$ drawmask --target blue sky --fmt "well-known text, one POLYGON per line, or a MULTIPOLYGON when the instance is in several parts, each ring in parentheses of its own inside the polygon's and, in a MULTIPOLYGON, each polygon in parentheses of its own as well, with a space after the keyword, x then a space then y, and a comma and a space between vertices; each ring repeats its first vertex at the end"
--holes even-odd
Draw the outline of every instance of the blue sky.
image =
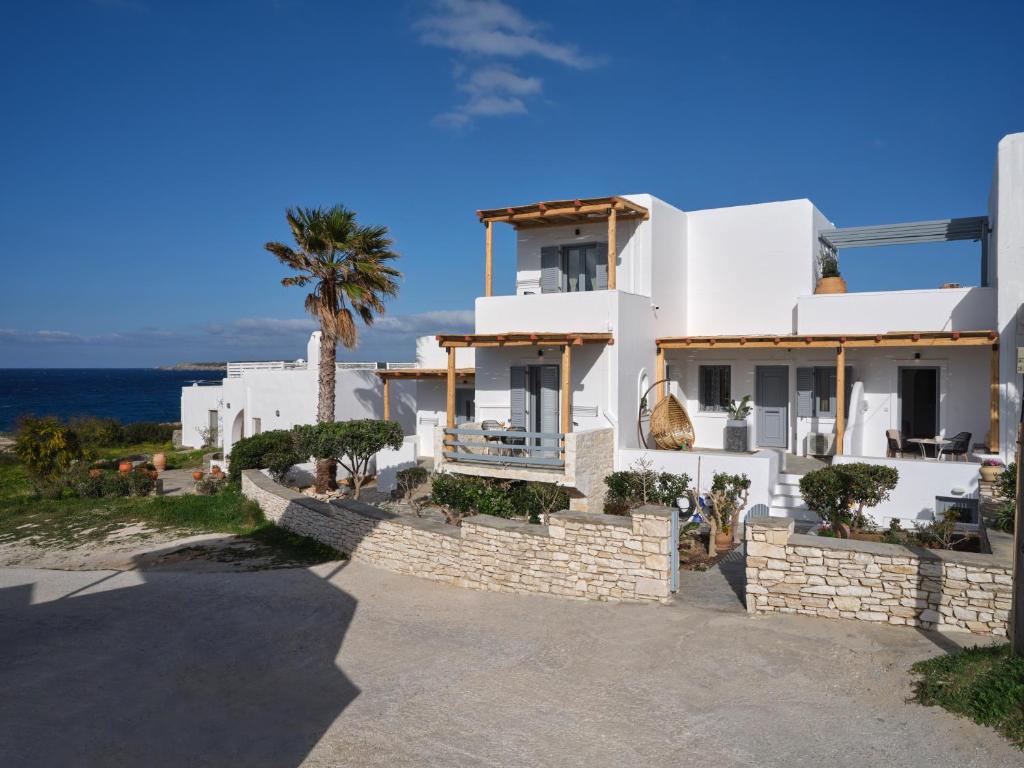
MULTIPOLYGON (((807 196, 840 227, 985 213, 996 142, 1007 133, 1024 130, 1024 3, 915 3, 633 3, 423 2, 345 3, 284 0, 239 3, 82 0, 75 2, 4 3, 0 12, 0 263, 0 366, 143 366, 187 360, 299 357, 312 322, 302 315, 302 290, 279 287, 283 270, 261 245, 287 236, 282 213, 287 206, 345 203, 365 222, 390 226, 405 276, 401 294, 349 358, 412 358, 412 336, 464 327, 483 280, 483 235, 475 209, 562 198, 648 191, 686 210, 807 196)), ((842 265, 853 290, 934 286, 935 278, 976 284, 978 265, 975 244, 849 252, 842 265)), ((514 269, 509 228, 498 228, 497 293, 511 292, 514 269)))

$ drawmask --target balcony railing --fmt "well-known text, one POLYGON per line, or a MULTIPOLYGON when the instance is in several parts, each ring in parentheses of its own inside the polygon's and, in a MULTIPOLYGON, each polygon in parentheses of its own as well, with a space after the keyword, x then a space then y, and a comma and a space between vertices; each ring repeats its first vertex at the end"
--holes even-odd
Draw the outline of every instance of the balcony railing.
POLYGON ((237 378, 241 376, 243 371, 252 370, 284 370, 305 369, 307 365, 305 361, 252 361, 248 362, 229 362, 227 365, 227 378, 237 378))
POLYGON ((516 430, 492 430, 457 428, 445 428, 444 458, 449 461, 475 463, 502 466, 526 466, 564 468, 564 433, 532 432, 516 430))

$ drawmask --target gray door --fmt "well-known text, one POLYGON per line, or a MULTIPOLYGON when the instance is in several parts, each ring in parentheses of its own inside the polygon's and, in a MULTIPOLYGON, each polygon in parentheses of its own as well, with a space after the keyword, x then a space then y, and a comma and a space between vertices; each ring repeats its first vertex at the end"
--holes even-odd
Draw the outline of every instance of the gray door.
POLYGON ((756 366, 755 404, 757 423, 757 443, 759 447, 788 448, 788 366, 756 366))

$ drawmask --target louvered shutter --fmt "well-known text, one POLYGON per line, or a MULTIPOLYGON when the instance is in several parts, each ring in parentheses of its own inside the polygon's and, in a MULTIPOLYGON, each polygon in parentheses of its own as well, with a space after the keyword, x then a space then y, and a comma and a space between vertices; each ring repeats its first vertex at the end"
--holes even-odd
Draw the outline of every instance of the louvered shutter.
POLYGON ((796 372, 797 408, 797 417, 804 418, 810 418, 813 414, 814 382, 814 369, 809 367, 799 367, 796 372))
MULTIPOLYGON (((559 433, 559 366, 546 365, 541 367, 540 408, 540 431, 546 433, 559 433)), ((558 448, 558 440, 545 438, 541 440, 541 446, 558 448)), ((554 454, 546 453, 544 457, 553 459, 554 454)))
POLYGON ((597 243, 596 247, 593 290, 607 290, 608 286, 608 247, 607 243, 597 243))
POLYGON ((562 286, 561 254, 558 246, 546 246, 541 248, 541 293, 548 293, 561 292, 562 286))
POLYGON ((526 428, 526 368, 522 366, 513 366, 510 370, 510 420, 512 426, 526 428))

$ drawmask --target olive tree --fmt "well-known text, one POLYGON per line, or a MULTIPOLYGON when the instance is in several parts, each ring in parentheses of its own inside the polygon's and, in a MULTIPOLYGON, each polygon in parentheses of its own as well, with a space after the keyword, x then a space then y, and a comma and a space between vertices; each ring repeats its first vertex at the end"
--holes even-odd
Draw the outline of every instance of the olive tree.
POLYGON ((862 463, 837 464, 810 472, 799 481, 801 494, 807 506, 825 520, 840 538, 848 538, 852 528, 866 525, 865 510, 874 507, 889 498, 889 494, 897 485, 899 474, 894 467, 862 463))
POLYGON ((300 452, 318 459, 334 459, 350 473, 354 498, 359 499, 360 490, 367 477, 369 463, 378 452, 386 448, 399 449, 403 440, 403 430, 397 422, 368 419, 340 422, 324 422, 296 427, 300 452))

